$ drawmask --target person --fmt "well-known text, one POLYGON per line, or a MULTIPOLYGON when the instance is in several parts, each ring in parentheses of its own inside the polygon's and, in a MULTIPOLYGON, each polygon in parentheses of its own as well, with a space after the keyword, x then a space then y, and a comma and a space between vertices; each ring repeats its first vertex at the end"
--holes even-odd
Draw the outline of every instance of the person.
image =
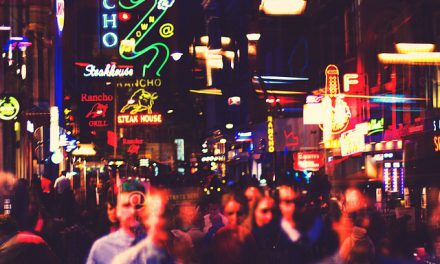
POLYGON ((175 263, 173 256, 167 251, 168 236, 164 229, 165 221, 163 215, 165 211, 167 203, 168 192, 164 190, 156 189, 151 188, 145 199, 145 209, 141 210, 142 222, 149 235, 134 246, 129 248, 116 256, 112 261, 107 263, 120 264, 151 263, 164 264, 175 263))
POLYGON ((94 242, 91 249, 86 263, 89 264, 111 263, 114 257, 119 253, 131 247, 142 236, 140 218, 139 212, 143 205, 145 188, 142 184, 136 181, 127 181, 122 184, 121 191, 117 198, 116 213, 120 226, 118 230, 103 237, 94 242))
POLYGON ((54 183, 54 187, 58 195, 60 195, 64 193, 64 191, 70 189, 70 181, 66 176, 66 171, 62 171, 61 175, 56 179, 54 183))
POLYGON ((239 196, 230 192, 222 197, 223 212, 228 219, 228 224, 217 231, 214 235, 212 239, 209 251, 209 261, 216 263, 257 263, 256 254, 256 246, 255 241, 249 229, 242 226, 247 210, 247 203, 239 196))
POLYGON ((297 263, 307 263, 309 258, 309 254, 303 235, 299 229, 298 224, 295 218, 296 212, 300 203, 299 196, 291 185, 281 185, 278 190, 279 208, 281 218, 275 226, 271 233, 272 245, 271 259, 276 263, 290 263, 294 258, 297 263))
POLYGON ((59 262, 55 255, 44 239, 37 235, 29 231, 19 231, 18 228, 13 219, 10 215, 0 215, 0 264, 7 263, 23 264, 30 263, 35 263, 54 264, 59 262))

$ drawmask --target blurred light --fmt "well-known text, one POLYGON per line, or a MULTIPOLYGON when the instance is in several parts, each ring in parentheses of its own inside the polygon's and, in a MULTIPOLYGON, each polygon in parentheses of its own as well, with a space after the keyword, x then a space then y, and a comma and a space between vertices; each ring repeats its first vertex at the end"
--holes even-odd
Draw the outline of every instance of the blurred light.
POLYGON ((169 114, 173 113, 174 112, 173 109, 170 109, 166 112, 169 114))
POLYGON ((170 55, 173 59, 175 61, 179 61, 183 55, 183 53, 179 52, 175 52, 170 55))
POLYGON ((292 95, 302 94, 306 94, 306 92, 291 91, 279 90, 268 90, 256 89, 255 92, 260 93, 275 94, 292 95))
MULTIPOLYGON (((221 44, 224 45, 229 45, 231 41, 232 40, 228 37, 221 37, 221 44)), ((208 46, 209 38, 208 36, 207 36, 202 36, 200 39, 201 44, 206 46, 207 44, 208 46)))
POLYGON ((57 150, 53 153, 51 157, 51 161, 55 164, 59 164, 63 159, 63 156, 60 150, 59 149, 57 150))
POLYGON ((241 98, 238 96, 232 96, 234 97, 229 97, 228 100, 228 105, 240 105, 241 103, 241 98))
POLYGON ((231 123, 228 123, 225 125, 226 129, 231 129, 235 126, 231 123))
POLYGON ((0 25, 0 31, 10 31, 11 29, 11 27, 10 26, 6 26, 2 25, 1 27, 0 25))
POLYGON ((378 58, 381 63, 386 64, 394 64, 417 65, 440 65, 440 52, 415 52, 411 53, 402 54, 398 53, 382 53, 378 54, 378 58))
POLYGON ((23 80, 25 80, 27 76, 27 69, 25 64, 24 63, 21 67, 21 76, 23 80))
POLYGON ((260 39, 261 35, 260 33, 251 33, 247 34, 247 39, 250 41, 258 41, 260 39))
POLYGON ((421 52, 433 52, 435 48, 435 46, 434 44, 426 43, 398 43, 394 46, 396 46, 396 50, 400 53, 404 53, 421 52))
POLYGON ((118 15, 118 19, 121 21, 125 22, 131 19, 131 14, 126 12, 119 12, 118 15))
POLYGON ((303 77, 283 76, 253 76, 252 81, 253 83, 257 83, 257 85, 261 81, 265 83, 280 84, 288 84, 292 83, 296 81, 308 81, 309 79, 310 78, 303 77))
POLYGON ((298 15, 303 14, 306 8, 307 1, 303 0, 262 0, 259 9, 261 11, 268 15, 298 15))
POLYGON ((222 91, 216 88, 206 88, 208 89, 194 90, 190 90, 190 92, 195 93, 201 94, 216 95, 222 95, 222 91))
POLYGON ((222 140, 221 138, 219 142, 223 144, 227 142, 226 139, 222 138, 222 140))

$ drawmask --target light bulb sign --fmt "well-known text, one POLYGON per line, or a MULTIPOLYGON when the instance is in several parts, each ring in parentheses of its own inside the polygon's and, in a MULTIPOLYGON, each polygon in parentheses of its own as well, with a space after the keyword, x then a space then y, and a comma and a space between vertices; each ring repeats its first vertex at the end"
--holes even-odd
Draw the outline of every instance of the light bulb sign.
POLYGON ((19 102, 15 97, 11 96, 4 96, 0 98, 0 119, 3 120, 11 120, 15 118, 18 114, 20 110, 20 106, 19 102))

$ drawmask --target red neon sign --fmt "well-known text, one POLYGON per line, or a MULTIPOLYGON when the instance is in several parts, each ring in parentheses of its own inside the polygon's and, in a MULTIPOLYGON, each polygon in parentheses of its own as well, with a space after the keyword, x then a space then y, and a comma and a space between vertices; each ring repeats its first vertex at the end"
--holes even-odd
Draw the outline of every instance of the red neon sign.
POLYGON ((134 154, 138 154, 140 147, 140 145, 133 145, 135 144, 131 145, 130 146, 127 151, 129 153, 134 154))
POLYGON ((294 132, 292 131, 289 133, 288 134, 286 130, 284 130, 285 144, 285 146, 289 147, 293 146, 297 146, 299 143, 298 136, 294 136, 294 132))
POLYGON ((121 114, 117 116, 117 120, 118 124, 123 125, 135 125, 152 124, 152 125, 156 124, 160 124, 163 122, 162 117, 162 116, 163 115, 155 113, 157 114, 139 114, 135 115, 125 114, 121 114))

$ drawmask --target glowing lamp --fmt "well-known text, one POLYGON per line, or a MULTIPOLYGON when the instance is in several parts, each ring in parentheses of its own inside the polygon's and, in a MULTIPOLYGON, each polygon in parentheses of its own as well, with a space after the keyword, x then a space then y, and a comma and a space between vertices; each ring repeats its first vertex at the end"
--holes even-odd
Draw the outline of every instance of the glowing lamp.
POLYGON ((174 61, 179 61, 181 58, 183 54, 184 53, 179 52, 175 52, 170 55, 174 61))
POLYGON ((247 39, 250 41, 258 41, 260 39, 261 35, 260 33, 251 33, 247 34, 247 39))
POLYGON ((231 129, 235 126, 231 123, 227 123, 225 126, 226 129, 231 129))

